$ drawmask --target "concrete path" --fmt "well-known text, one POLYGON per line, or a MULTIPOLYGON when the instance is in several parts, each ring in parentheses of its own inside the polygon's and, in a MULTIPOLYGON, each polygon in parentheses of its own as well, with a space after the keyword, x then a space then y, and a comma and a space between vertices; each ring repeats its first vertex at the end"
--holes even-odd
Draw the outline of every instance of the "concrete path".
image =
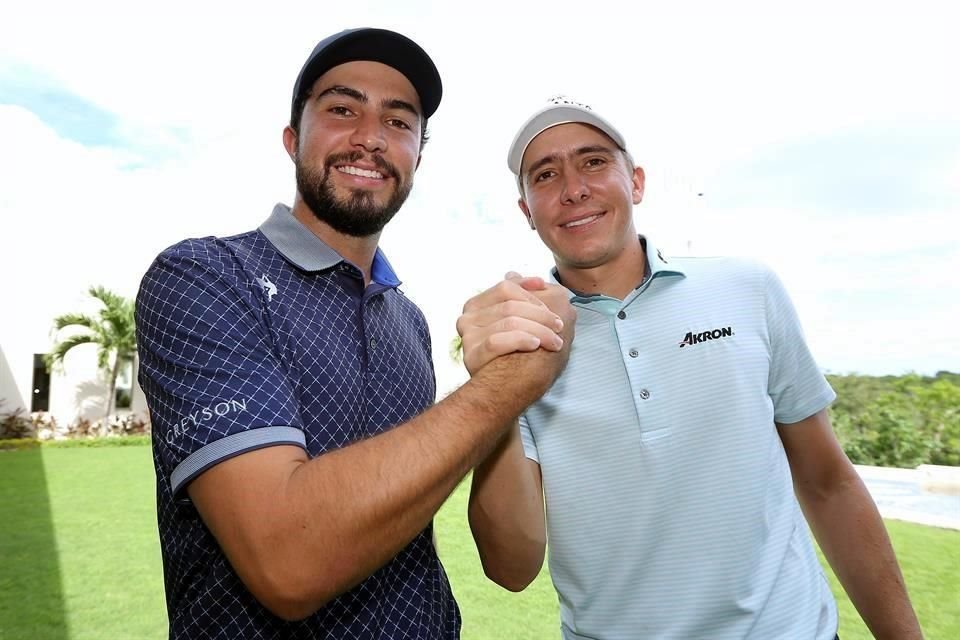
POLYGON ((947 467, 922 465, 916 469, 904 469, 855 465, 877 505, 881 514, 885 518, 908 521, 931 526, 960 530, 960 467, 947 467))

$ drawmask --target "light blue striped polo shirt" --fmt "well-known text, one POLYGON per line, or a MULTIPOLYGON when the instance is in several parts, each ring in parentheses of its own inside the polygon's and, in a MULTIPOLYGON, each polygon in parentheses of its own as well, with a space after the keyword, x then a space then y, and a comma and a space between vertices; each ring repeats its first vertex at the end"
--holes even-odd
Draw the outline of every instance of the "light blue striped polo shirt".
POLYGON ((836 397, 808 351, 795 310, 775 273, 758 263, 728 258, 683 258, 664 261, 650 243, 646 245, 651 277, 622 301, 604 296, 570 296, 579 316, 569 362, 555 386, 520 419, 525 454, 541 465, 548 522, 549 567, 560 601, 562 632, 564 639, 833 639, 837 629, 837 608, 816 556, 808 529, 794 494, 788 462, 774 423, 795 423, 828 406, 836 397))

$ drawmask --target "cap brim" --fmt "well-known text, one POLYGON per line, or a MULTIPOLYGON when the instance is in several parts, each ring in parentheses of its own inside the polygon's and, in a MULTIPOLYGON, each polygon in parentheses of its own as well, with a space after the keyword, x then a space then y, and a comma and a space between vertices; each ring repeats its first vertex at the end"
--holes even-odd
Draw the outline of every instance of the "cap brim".
POLYGON ((606 120, 591 110, 565 104, 549 105, 535 114, 522 126, 512 142, 508 155, 508 166, 515 175, 519 176, 525 151, 534 138, 548 129, 562 124, 579 123, 591 125, 606 134, 620 149, 625 150, 626 146, 625 140, 616 128, 606 120))

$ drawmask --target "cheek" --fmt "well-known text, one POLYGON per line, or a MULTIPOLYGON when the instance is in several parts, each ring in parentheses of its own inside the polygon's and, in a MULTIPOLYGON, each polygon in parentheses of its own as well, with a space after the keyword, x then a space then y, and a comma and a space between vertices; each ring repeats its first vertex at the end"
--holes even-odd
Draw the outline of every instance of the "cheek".
POLYGON ((298 138, 297 154, 300 159, 304 161, 322 161, 328 153, 330 149, 329 144, 329 137, 316 135, 316 130, 306 130, 301 132, 298 138))
POLYGON ((551 215, 550 210, 550 203, 555 200, 545 189, 541 187, 535 191, 528 190, 526 200, 530 214, 533 220, 538 223, 543 222, 551 215))
POLYGON ((557 232, 556 226, 550 223, 550 214, 540 209, 536 215, 532 215, 528 220, 536 231, 538 235, 545 244, 552 247, 552 242, 551 235, 557 232))
POLYGON ((415 144, 411 144, 408 140, 404 140, 393 148, 397 151, 394 162, 402 163, 403 168, 411 173, 416 170, 419 156, 419 139, 415 144))

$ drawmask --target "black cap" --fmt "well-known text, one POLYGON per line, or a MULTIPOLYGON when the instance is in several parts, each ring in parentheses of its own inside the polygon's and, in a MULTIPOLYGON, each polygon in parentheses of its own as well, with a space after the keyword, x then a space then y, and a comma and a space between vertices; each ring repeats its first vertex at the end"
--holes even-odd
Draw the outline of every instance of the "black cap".
POLYGON ((439 73, 430 57, 419 45, 405 36, 389 30, 370 28, 356 28, 342 31, 327 37, 316 45, 300 72, 294 86, 292 105, 292 118, 298 102, 312 87, 316 79, 335 66, 353 61, 374 61, 393 67, 409 80, 417 92, 426 118, 431 117, 438 107, 442 96, 442 85, 439 73))

